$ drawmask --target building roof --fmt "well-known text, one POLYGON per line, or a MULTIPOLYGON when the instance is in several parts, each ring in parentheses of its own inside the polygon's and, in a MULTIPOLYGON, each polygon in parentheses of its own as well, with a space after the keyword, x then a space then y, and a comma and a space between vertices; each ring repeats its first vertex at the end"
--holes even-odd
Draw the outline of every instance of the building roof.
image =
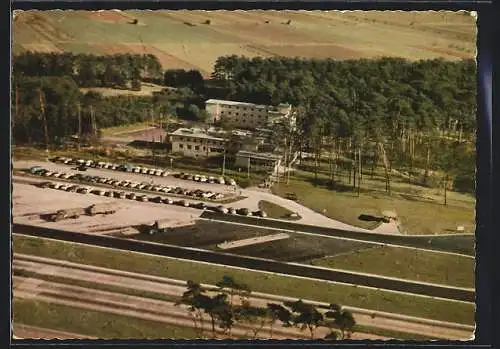
POLYGON ((254 159, 271 160, 276 161, 282 158, 280 157, 282 156, 278 155, 269 153, 262 153, 247 151, 242 150, 237 152, 236 156, 254 159))
POLYGON ((280 108, 286 107, 284 108, 291 108, 291 104, 282 103, 277 106, 273 106, 263 105, 245 102, 232 101, 226 100, 213 99, 209 99, 204 103, 209 104, 216 104, 246 106, 251 106, 257 108, 268 108, 277 110, 278 106, 280 108))
POLYGON ((200 138, 214 140, 221 141, 225 141, 225 139, 224 138, 216 137, 213 136, 201 129, 193 128, 180 128, 178 129, 169 135, 180 136, 182 136, 194 138, 200 138))

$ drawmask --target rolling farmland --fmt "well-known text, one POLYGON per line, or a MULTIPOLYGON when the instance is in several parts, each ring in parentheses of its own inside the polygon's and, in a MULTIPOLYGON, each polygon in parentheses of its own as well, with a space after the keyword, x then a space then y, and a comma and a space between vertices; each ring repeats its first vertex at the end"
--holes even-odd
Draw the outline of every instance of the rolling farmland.
POLYGON ((475 42, 476 32, 475 19, 466 13, 458 12, 401 12, 396 16, 388 12, 338 11, 171 11, 97 11, 33 11, 17 13, 13 22, 13 54, 25 51, 90 53, 97 54, 130 53, 149 53, 158 57, 164 69, 178 68, 197 69, 206 76, 210 74, 217 57, 232 54, 250 57, 295 56, 309 58, 326 58, 341 59, 374 58, 382 56, 397 56, 412 59, 435 58, 441 57, 452 60, 475 57, 475 42))

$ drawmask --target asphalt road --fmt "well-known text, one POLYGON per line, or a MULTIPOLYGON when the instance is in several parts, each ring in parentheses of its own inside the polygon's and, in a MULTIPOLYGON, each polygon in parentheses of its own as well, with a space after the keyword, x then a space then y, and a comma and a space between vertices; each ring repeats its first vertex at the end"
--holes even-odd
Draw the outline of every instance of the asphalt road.
POLYGON ((274 261, 234 255, 226 253, 218 253, 209 251, 185 248, 176 246, 153 244, 140 241, 125 240, 104 236, 91 235, 60 230, 17 224, 13 224, 13 233, 24 235, 50 238, 58 240, 75 242, 105 247, 184 259, 238 267, 282 274, 337 282, 419 295, 469 302, 475 302, 475 292, 471 290, 451 287, 442 285, 436 285, 388 278, 375 275, 360 274, 295 264, 290 264, 274 261))

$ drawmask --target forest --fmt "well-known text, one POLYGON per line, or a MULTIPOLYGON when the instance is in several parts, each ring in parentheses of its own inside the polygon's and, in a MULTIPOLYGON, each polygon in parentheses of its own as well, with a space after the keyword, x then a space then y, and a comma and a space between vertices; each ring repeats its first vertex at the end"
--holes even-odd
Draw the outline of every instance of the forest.
POLYGON ((291 103, 297 116, 298 130, 285 138, 294 149, 315 154, 315 176, 325 155, 328 159, 330 182, 335 183, 340 170, 347 171, 356 188, 356 176, 360 177, 367 168, 382 163, 386 179, 386 190, 390 192, 391 175, 395 169, 422 185, 430 185, 431 173, 439 173, 443 183, 449 183, 451 188, 473 193, 475 189, 476 73, 475 60, 447 61, 441 59, 413 61, 397 58, 364 59, 339 61, 331 59, 321 60, 284 57, 254 58, 223 56, 216 61, 211 79, 203 81, 199 72, 175 69, 163 72, 155 56, 131 55, 95 56, 88 55, 26 53, 14 58, 12 106, 14 142, 57 142, 94 124, 98 128, 120 125, 173 115, 196 121, 205 122, 204 99, 216 98, 265 104, 291 103), (79 87, 99 87, 140 88, 140 81, 153 81, 170 86, 152 96, 128 96, 106 97, 94 92, 80 93, 79 87))

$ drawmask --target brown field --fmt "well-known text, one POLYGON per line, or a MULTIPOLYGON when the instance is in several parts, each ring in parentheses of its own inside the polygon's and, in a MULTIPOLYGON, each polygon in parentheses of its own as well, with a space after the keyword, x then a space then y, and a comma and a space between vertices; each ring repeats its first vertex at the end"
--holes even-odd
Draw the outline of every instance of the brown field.
POLYGON ((218 56, 233 54, 250 57, 294 56, 309 58, 353 59, 386 56, 395 56, 413 59, 442 58, 452 60, 475 57, 476 26, 474 17, 462 12, 443 12, 337 11, 134 11, 102 11, 98 12, 80 11, 29 11, 18 14, 13 22, 13 54, 28 50, 41 52, 66 50, 79 51, 86 47, 92 53, 150 53, 156 55, 164 68, 199 69, 205 77, 209 75, 218 56), (129 24, 136 18, 140 25, 129 24))

